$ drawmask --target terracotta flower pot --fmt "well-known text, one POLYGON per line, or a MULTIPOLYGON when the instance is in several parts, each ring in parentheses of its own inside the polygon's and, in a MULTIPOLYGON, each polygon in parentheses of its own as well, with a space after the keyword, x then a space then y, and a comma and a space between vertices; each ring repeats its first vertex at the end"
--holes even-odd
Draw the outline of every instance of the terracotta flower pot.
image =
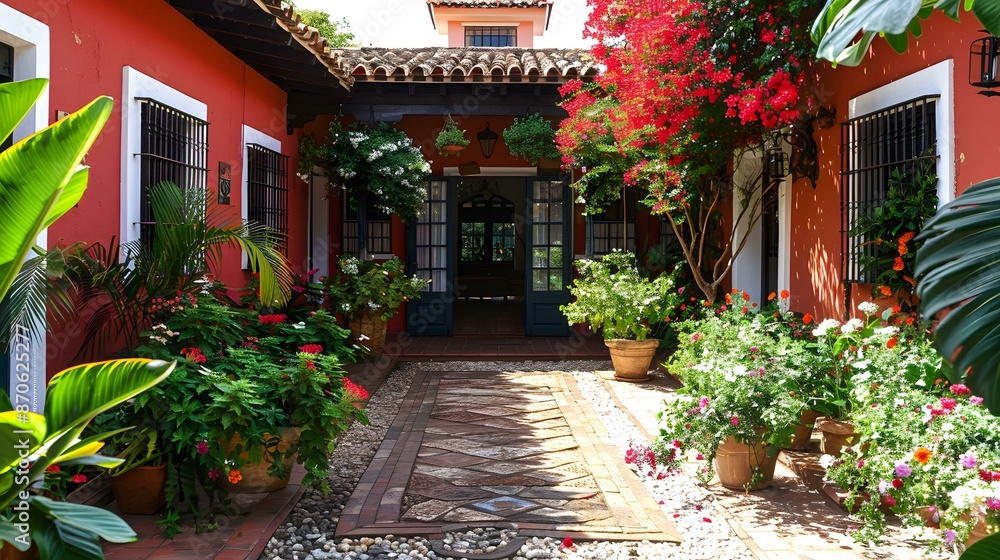
MULTIPOLYGON (((276 449, 283 454, 282 463, 287 475, 282 477, 271 476, 268 471, 272 463, 267 460, 267 453, 260 463, 246 464, 238 469, 241 479, 234 484, 228 480, 228 472, 221 472, 218 482, 222 488, 231 493, 255 493, 272 492, 286 487, 290 478, 290 472, 295 460, 295 454, 285 454, 291 447, 298 444, 301 428, 297 427, 282 428, 281 439, 276 449)), ((242 444, 242 438, 237 434, 229 441, 223 443, 228 457, 234 453, 236 446, 242 444)), ((242 460, 247 460, 248 454, 244 452, 239 455, 242 460)), ((271 435, 264 435, 269 439, 271 435)))
POLYGON ((351 332, 351 341, 368 349, 372 358, 380 355, 385 343, 387 327, 387 323, 382 317, 382 312, 365 308, 357 311, 350 318, 348 322, 348 328, 351 332))
MULTIPOLYGON (((987 525, 984 519, 980 518, 976 524, 971 530, 968 538, 965 542, 965 546, 968 547, 988 536, 992 535, 998 531, 998 527, 987 525)), ((960 518, 964 521, 968 521, 971 519, 966 515, 964 515, 960 518)))
POLYGON ((453 145, 445 145, 440 148, 440 151, 450 154, 457 154, 461 152, 464 148, 463 146, 453 145))
POLYGON ((122 513, 147 515, 156 513, 166 502, 165 496, 166 464, 156 466, 142 466, 134 468, 110 478, 110 486, 119 508, 122 513))
POLYGON ((822 431, 821 448, 822 452, 835 457, 839 457, 844 447, 850 446, 857 442, 860 435, 855 429, 854 423, 847 421, 835 420, 828 418, 823 418, 817 422, 817 427, 822 431))
POLYGON ((784 449, 799 451, 804 450, 808 448, 816 421, 820 414, 812 410, 805 410, 800 416, 799 422, 792 440, 784 449))
POLYGON ((649 380, 648 371, 654 355, 659 345, 659 339, 649 339, 640 341, 621 339, 604 340, 609 349, 615 372, 615 379, 630 382, 640 382, 649 380))
POLYGON ((756 490, 768 487, 772 484, 774 471, 777 457, 769 457, 767 453, 767 442, 761 442, 750 444, 737 442, 734 437, 730 437, 719 445, 714 462, 714 467, 721 483, 724 487, 736 490, 756 490), (761 474, 761 478, 754 486, 749 486, 755 470, 761 474))

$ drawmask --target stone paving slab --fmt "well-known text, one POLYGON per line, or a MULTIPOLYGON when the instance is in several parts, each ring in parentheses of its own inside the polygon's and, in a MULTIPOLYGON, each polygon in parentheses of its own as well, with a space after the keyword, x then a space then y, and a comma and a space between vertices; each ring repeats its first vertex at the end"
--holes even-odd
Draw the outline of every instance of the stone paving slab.
POLYGON ((417 374, 392 427, 344 510, 337 528, 337 537, 420 534, 434 537, 454 528, 516 524, 524 536, 572 537, 576 539, 681 541, 677 531, 623 460, 618 450, 603 443, 609 439, 603 425, 581 396, 572 375, 562 373, 446 372, 428 371, 417 374))

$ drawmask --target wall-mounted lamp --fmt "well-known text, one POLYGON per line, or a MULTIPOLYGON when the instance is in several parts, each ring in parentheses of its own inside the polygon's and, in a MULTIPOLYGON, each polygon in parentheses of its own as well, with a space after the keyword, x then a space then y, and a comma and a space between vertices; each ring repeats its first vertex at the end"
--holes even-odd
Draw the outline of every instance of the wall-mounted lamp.
POLYGON ((489 123, 487 123, 486 128, 477 134, 477 138, 480 144, 483 155, 485 159, 489 159, 493 153, 499 134, 489 129, 489 123))
POLYGON ((996 96, 1000 93, 991 89, 1000 86, 1000 77, 998 77, 998 58, 1000 58, 1000 37, 989 36, 977 40, 972 43, 970 50, 969 81, 970 85, 986 89, 977 93, 986 96, 996 96))
POLYGON ((776 132, 765 140, 765 167, 768 177, 774 181, 779 181, 784 179, 790 172, 789 155, 784 151, 783 146, 785 139, 785 135, 780 132, 776 132))

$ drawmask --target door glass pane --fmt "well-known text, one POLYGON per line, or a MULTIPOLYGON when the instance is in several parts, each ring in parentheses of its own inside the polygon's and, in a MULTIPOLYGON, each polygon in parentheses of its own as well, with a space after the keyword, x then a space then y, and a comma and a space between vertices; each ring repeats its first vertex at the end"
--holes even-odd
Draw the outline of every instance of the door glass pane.
POLYGON ((533 249, 533 268, 540 269, 547 268, 549 263, 548 256, 546 248, 539 248, 537 247, 533 249))
POLYGON ((549 243, 554 246, 561 246, 563 242, 563 225, 554 225, 549 227, 549 243))
POLYGON ((546 203, 535 203, 533 206, 533 218, 534 222, 538 223, 549 222, 549 205, 546 203))
POLYGON ((416 228, 416 257, 417 261, 416 272, 420 278, 428 278, 433 280, 427 291, 439 293, 446 291, 448 238, 447 219, 447 203, 445 199, 447 183, 443 181, 431 181, 427 190, 429 199, 424 203, 424 210, 418 217, 418 222, 416 228))
POLYGON ((536 247, 543 247, 549 245, 549 237, 548 235, 549 229, 547 225, 533 225, 533 245, 536 247))
POLYGON ((547 291, 548 287, 547 270, 543 269, 539 270, 533 270, 533 290, 538 291, 547 291))

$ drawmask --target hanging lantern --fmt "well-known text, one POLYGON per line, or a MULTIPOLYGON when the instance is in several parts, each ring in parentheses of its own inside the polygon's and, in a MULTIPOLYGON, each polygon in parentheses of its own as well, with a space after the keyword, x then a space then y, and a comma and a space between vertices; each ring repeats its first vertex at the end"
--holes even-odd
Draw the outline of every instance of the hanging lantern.
POLYGON ((998 57, 1000 57, 1000 38, 990 36, 973 41, 970 51, 969 80, 970 85, 987 89, 978 93, 985 96, 993 96, 1000 95, 1000 92, 993 91, 992 88, 1000 87, 1000 77, 998 77, 998 57))
POLYGON ((489 159, 493 153, 495 145, 499 136, 496 132, 492 131, 489 127, 489 123, 487 123, 486 128, 477 134, 477 138, 480 144, 483 155, 485 159, 489 159))

